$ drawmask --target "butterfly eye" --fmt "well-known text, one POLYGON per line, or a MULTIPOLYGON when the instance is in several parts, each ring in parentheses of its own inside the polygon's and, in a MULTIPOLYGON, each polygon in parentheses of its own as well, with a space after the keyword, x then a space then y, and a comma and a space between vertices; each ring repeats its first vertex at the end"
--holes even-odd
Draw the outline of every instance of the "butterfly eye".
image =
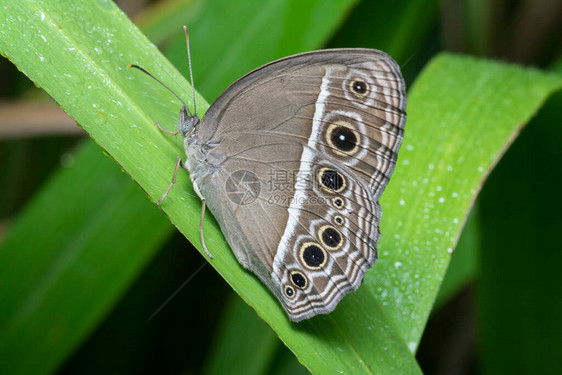
POLYGON ((319 232, 319 237, 321 240, 322 244, 330 250, 335 250, 339 248, 343 243, 341 233, 334 227, 326 225, 322 227, 319 232))
POLYGON ((353 92, 358 95, 363 96, 368 92, 369 87, 367 83, 363 81, 359 80, 353 80, 350 85, 353 92))
POLYGON ((320 183, 324 188, 333 192, 341 192, 346 186, 346 181, 344 176, 339 172, 332 169, 326 168, 321 168, 318 174, 318 179, 320 183))
POLYGON ((324 249, 313 243, 308 242, 302 245, 300 253, 300 259, 304 266, 310 269, 316 270, 321 268, 325 265, 327 258, 326 254, 324 249))
POLYGON ((292 283, 297 287, 301 289, 305 289, 308 283, 306 278, 301 272, 297 271, 292 271, 290 277, 292 283))

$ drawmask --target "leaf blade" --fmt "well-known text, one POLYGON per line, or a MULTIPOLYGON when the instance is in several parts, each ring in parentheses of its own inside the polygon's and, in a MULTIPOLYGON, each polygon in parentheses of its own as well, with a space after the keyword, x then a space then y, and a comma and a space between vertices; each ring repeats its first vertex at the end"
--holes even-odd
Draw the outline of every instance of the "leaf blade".
POLYGON ((376 281, 372 278, 366 279, 367 286, 387 308, 406 341, 415 350, 450 258, 471 206, 485 179, 519 132, 522 124, 526 123, 550 95, 561 87, 561 78, 534 70, 461 56, 442 54, 434 59, 424 70, 410 91, 406 132, 395 174, 381 200, 385 215, 395 217, 393 221, 383 218, 381 225, 383 234, 380 246, 382 250, 377 272, 393 276, 376 281))

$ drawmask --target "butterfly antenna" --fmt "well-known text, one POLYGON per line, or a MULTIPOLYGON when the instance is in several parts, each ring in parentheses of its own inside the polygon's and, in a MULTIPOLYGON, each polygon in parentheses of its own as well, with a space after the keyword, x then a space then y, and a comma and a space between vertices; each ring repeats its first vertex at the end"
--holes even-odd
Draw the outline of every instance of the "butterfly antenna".
POLYGON ((190 116, 192 115, 188 108, 186 104, 174 91, 161 81, 153 75, 143 68, 137 65, 133 64, 127 66, 127 68, 134 68, 139 70, 155 80, 169 91, 180 101, 187 110, 190 116))
POLYGON ((188 30, 186 26, 184 26, 184 32, 185 30, 187 48, 188 58, 189 68, 190 78, 192 89, 193 100, 194 110, 194 114, 197 115, 196 109, 195 92, 193 80, 193 76, 192 69, 191 61, 190 48, 189 41, 188 30))

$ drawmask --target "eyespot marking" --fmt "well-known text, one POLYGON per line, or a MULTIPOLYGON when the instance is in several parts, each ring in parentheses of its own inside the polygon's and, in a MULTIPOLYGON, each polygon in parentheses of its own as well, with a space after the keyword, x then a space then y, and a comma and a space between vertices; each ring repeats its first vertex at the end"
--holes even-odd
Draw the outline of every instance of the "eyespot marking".
POLYGON ((336 197, 332 199, 332 204, 338 209, 342 209, 344 206, 344 202, 340 197, 336 197))
POLYGON ((360 134, 356 131, 354 127, 350 122, 341 120, 331 123, 328 127, 326 133, 326 143, 330 146, 330 150, 339 155, 352 155, 358 152, 360 143, 360 134))
POLYGON ((308 282, 304 274, 299 271, 292 271, 290 275, 291 282, 298 288, 301 289, 305 289, 308 284, 308 282))
POLYGON ((317 270, 322 268, 326 264, 327 260, 327 255, 325 250, 317 244, 312 242, 307 242, 302 245, 299 253, 299 257, 303 265, 307 268, 313 270, 317 270))
POLYGON ((373 80, 373 76, 370 75, 358 70, 351 70, 343 81, 342 85, 346 98, 356 105, 363 107, 368 106, 373 103, 374 98, 377 93, 378 88, 373 80))
POLYGON ((357 95, 362 96, 366 96, 369 90, 369 85, 365 82, 361 80, 352 80, 349 86, 352 92, 357 95))
POLYGON ((344 221, 344 219, 339 215, 334 216, 334 219, 333 219, 335 223, 339 225, 343 225, 344 221))
POLYGON ((288 298, 292 299, 295 295, 296 294, 294 288, 290 286, 286 286, 284 290, 285 294, 288 298))
POLYGON ((346 185, 346 181, 344 176, 336 170, 328 168, 321 168, 318 173, 317 178, 323 188, 332 192, 336 192, 336 193, 340 192, 345 189, 346 185))
POLYGON ((343 242, 343 238, 340 232, 334 227, 330 225, 326 225, 321 227, 319 231, 319 237, 323 245, 329 250, 337 250, 342 246, 343 242))

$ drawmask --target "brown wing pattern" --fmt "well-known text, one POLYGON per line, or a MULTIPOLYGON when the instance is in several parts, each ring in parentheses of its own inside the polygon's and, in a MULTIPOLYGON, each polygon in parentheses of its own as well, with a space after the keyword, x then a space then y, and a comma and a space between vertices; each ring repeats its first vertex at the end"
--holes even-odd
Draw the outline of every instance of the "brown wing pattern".
MULTIPOLYGON (((357 288, 377 257, 376 245, 380 236, 379 223, 382 212, 378 200, 394 169, 406 119, 406 100, 405 87, 397 64, 383 52, 372 50, 327 50, 298 55, 273 62, 250 73, 233 84, 212 106, 202 121, 195 147, 205 146, 204 160, 190 163, 192 178, 199 187, 241 264, 255 273, 279 299, 291 319, 297 321, 332 311, 345 294, 357 288), (252 201, 242 204, 232 199, 232 186, 252 191, 252 201), (237 173, 251 179, 232 178, 237 173), (257 181, 251 190, 248 181, 257 181)), ((188 157, 197 153, 188 151, 188 157)))

